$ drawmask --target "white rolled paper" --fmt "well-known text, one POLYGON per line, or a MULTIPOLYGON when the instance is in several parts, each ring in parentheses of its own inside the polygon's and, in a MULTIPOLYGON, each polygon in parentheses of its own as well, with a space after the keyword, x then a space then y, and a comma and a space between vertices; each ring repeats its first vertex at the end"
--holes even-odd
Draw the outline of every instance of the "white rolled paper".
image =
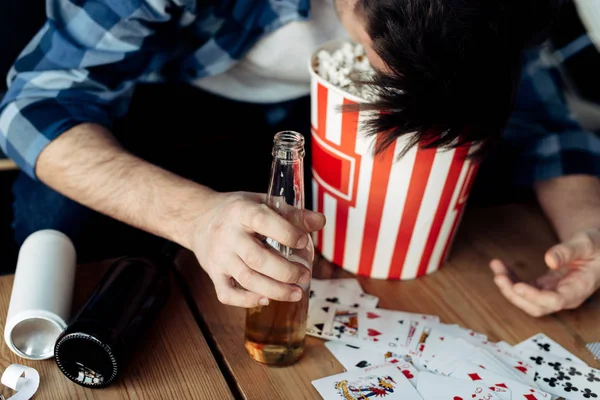
POLYGON ((62 233, 55 230, 40 230, 30 235, 20 248, 4 333, 5 341, 12 351, 23 358, 38 360, 52 358, 55 341, 65 327, 70 314, 76 264, 76 252, 70 239, 62 233))
POLYGON ((17 392, 13 395, 6 400, 28 400, 35 394, 39 386, 40 380, 38 370, 18 364, 11 364, 4 372, 1 378, 2 384, 16 391, 17 392))

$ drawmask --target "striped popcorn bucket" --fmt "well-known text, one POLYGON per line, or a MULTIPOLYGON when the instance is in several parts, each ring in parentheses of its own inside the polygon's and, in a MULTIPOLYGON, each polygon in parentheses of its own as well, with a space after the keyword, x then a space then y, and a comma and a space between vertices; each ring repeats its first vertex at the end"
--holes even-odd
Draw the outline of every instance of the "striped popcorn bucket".
MULTIPOLYGON (((360 129, 363 113, 340 112, 339 106, 363 100, 329 84, 313 70, 318 49, 310 61, 311 84, 312 168, 313 209, 325 214, 327 221, 325 228, 314 235, 315 245, 325 259, 354 274, 378 279, 408 280, 432 273, 440 268, 446 259, 462 215, 477 169, 477 163, 467 158, 470 146, 449 150, 423 149, 413 148, 402 157, 398 158, 406 143, 403 137, 378 156, 373 155, 374 139, 363 136, 360 129)), ((330 42, 319 49, 333 50, 340 42, 330 42)))

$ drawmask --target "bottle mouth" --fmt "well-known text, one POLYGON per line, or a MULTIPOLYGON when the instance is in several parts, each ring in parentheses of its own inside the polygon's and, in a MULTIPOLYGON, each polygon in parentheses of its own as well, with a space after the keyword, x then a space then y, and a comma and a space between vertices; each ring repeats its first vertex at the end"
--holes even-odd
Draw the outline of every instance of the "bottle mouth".
POLYGON ((304 155, 304 151, 305 139, 303 135, 297 132, 293 131, 281 131, 276 134, 273 140, 274 142, 274 152, 297 152, 301 155, 304 155))
POLYGON ((64 375, 72 381, 82 386, 90 388, 107 386, 114 381, 119 371, 118 360, 110 347, 104 344, 94 336, 82 333, 72 333, 65 336, 58 341, 55 348, 55 360, 59 368, 64 375))

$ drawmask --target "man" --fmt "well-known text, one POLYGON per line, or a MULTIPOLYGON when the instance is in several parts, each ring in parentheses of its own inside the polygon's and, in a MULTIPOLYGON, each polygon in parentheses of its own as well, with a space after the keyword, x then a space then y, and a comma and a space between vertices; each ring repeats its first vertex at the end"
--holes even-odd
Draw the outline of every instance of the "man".
MULTIPOLYGON (((312 50, 324 41, 346 35, 364 45, 371 64, 379 71, 374 85, 379 88, 379 99, 363 108, 383 110, 385 116, 372 122, 371 133, 385 132, 387 145, 400 135, 412 135, 413 142, 437 146, 454 146, 458 137, 481 142, 483 149, 501 135, 512 109, 524 49, 547 27, 555 9, 552 1, 344 0, 321 0, 204 1, 200 0, 106 0, 91 2, 56 0, 48 2, 48 21, 17 60, 9 76, 10 88, 1 106, 0 127, 3 149, 24 171, 15 186, 15 233, 19 241, 38 228, 59 228, 74 237, 95 229, 88 219, 88 208, 191 249, 211 278, 221 303, 246 307, 268 304, 269 300, 296 301, 302 297, 297 285, 310 279, 304 270, 267 251, 255 238, 260 233, 288 246, 305 247, 309 233, 324 227, 324 216, 307 210, 289 223, 265 206, 261 195, 212 189, 208 182, 222 183, 228 176, 218 170, 244 156, 245 139, 262 140, 258 120, 240 110, 250 104, 260 103, 269 126, 277 126, 308 92, 306 61, 312 50), (128 150, 136 140, 170 142, 171 131, 158 138, 116 139, 111 132, 126 113, 135 87, 165 79, 193 85, 212 95, 205 104, 187 105, 198 118, 189 136, 226 134, 202 123, 202 119, 217 118, 221 121, 247 118, 247 133, 210 151, 220 155, 212 169, 204 164, 197 183, 149 162, 128 150), (202 110, 213 103, 222 104, 223 117, 202 110), (234 287, 232 277, 248 290, 234 287)), ((545 259, 552 272, 540 281, 541 289, 510 281, 506 267, 499 260, 491 263, 499 287, 512 302, 534 316, 578 306, 600 285, 600 182, 596 163, 561 163, 573 148, 562 148, 559 132, 541 128, 512 135, 529 169, 523 172, 535 181, 539 200, 563 242, 549 250, 545 259)), ((539 96, 520 96, 517 117, 535 121, 541 104, 539 96)), ((579 151, 581 142, 597 144, 589 134, 574 128, 568 132, 579 151)), ((257 169, 249 156, 247 164, 237 163, 236 175, 257 169)), ((557 108, 559 122, 567 120, 561 103, 557 108)), ((595 161, 598 154, 586 150, 582 153, 595 161)), ((164 108, 173 100, 163 96, 164 108)), ((150 112, 143 117, 157 120, 150 112)))

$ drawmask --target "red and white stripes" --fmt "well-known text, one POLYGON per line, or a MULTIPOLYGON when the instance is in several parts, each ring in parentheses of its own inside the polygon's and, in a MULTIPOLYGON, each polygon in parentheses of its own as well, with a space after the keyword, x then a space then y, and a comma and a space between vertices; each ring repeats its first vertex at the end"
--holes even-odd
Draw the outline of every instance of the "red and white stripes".
POLYGON ((316 236, 314 242, 325 258, 351 272, 375 278, 390 279, 411 279, 436 271, 444 261, 461 218, 464 206, 476 173, 476 164, 465 158, 469 148, 444 151, 411 149, 403 158, 397 158, 405 143, 402 138, 382 154, 373 159, 373 139, 367 139, 357 131, 362 115, 339 112, 339 105, 351 102, 335 89, 330 89, 313 76, 312 99, 312 141, 313 203, 315 210, 325 213, 328 223, 316 236))

